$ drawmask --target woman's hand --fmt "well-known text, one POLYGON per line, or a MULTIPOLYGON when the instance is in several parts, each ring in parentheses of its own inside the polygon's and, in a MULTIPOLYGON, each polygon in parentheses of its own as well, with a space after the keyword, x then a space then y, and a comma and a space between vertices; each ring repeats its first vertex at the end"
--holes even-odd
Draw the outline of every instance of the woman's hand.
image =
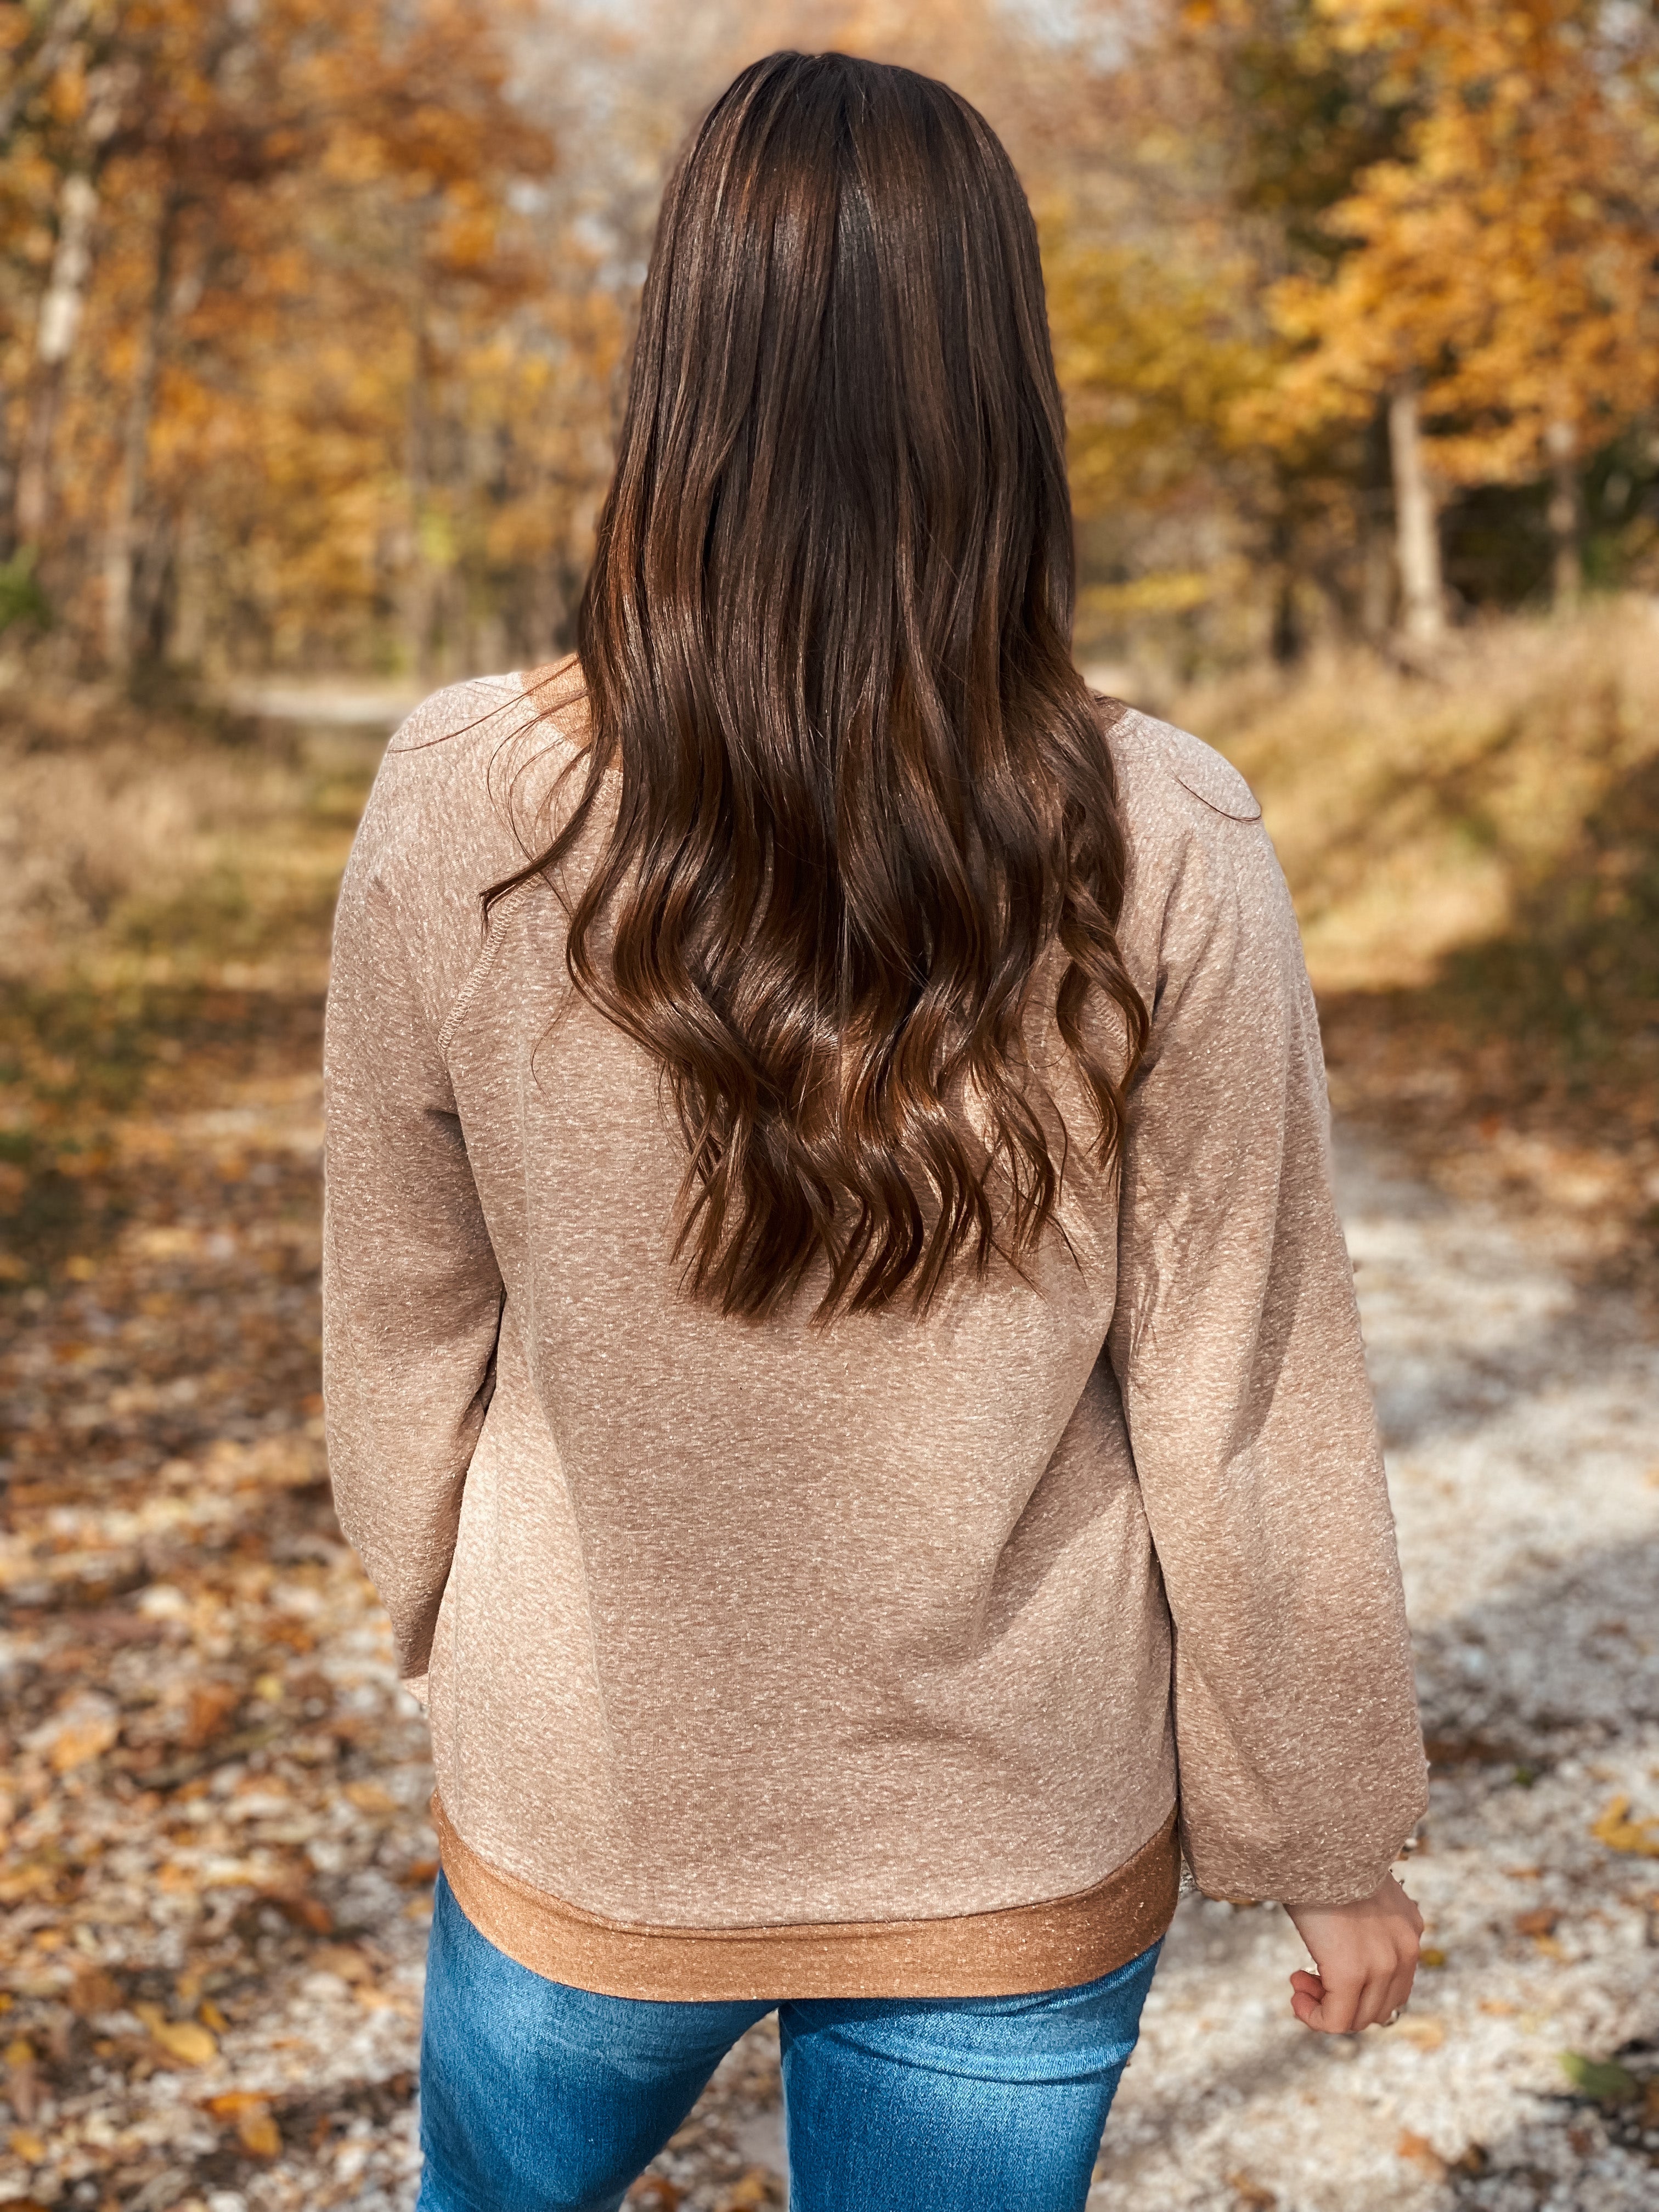
POLYGON ((1413 1985, 1424 1923, 1419 1911, 1391 1875, 1367 1899, 1338 1906, 1285 1906, 1318 1970, 1291 1974, 1292 2009, 1304 2026, 1326 2033, 1346 2033, 1385 2022, 1407 2001, 1413 1985))

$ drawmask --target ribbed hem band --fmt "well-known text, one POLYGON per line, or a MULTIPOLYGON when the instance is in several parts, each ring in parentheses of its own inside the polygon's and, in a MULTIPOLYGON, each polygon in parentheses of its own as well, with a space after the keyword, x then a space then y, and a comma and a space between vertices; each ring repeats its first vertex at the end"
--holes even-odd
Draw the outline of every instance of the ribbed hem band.
POLYGON ((672 2001, 1009 1996, 1079 1985, 1113 1972, 1152 1945, 1169 1927, 1179 1892, 1180 1856, 1174 1808, 1157 1832, 1118 1869, 1091 1887, 1060 1899, 981 1913, 916 1920, 704 1928, 617 1922, 578 1908, 488 1863, 459 1836, 434 1792, 431 1805, 445 1876, 465 1915, 496 1948, 535 1973, 569 1986, 620 1997, 672 2001))

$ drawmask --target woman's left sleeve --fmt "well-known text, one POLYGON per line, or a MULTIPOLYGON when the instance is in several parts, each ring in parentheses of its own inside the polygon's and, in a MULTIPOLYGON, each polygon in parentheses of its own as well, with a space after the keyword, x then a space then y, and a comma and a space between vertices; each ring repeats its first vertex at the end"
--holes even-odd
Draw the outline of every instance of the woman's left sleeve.
POLYGON ((1371 1893, 1423 1811, 1425 1771, 1395 1539, 1349 1261, 1333 1192, 1325 1080, 1316 1016, 1287 890, 1260 825, 1206 816, 1166 910, 1150 1043, 1134 1085, 1123 1165, 1117 1304, 1108 1343, 1174 1627, 1173 1688, 1183 1844, 1199 1884, 1210 1895, 1340 1904, 1371 1893))
POLYGON ((462 1493, 492 1389, 503 1289, 433 1021, 411 972, 406 935, 374 862, 372 825, 367 822, 349 864, 337 913, 325 1040, 325 1171, 323 1261, 324 1409, 331 1478, 341 1528, 363 1561, 391 1620, 400 1677, 423 1675, 454 1546, 462 1493))

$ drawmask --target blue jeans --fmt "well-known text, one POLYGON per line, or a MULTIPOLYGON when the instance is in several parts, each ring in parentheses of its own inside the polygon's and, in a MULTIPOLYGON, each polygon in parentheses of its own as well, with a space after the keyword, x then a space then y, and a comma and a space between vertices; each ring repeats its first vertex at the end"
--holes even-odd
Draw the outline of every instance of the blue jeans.
MULTIPOLYGON (((783 2001, 779 2010, 793 2212, 1074 2212, 1084 2205, 1111 2099, 1133 2048, 1159 1945, 1110 1974, 1081 1987, 1024 1996, 783 2001)), ((766 2002, 653 2002, 599 1996, 554 1983, 513 1962, 471 1925, 440 1875, 429 1948, 420 2075, 423 2179, 416 2212, 616 2212, 627 2189, 684 2121, 722 2055, 773 2007, 766 2002)))

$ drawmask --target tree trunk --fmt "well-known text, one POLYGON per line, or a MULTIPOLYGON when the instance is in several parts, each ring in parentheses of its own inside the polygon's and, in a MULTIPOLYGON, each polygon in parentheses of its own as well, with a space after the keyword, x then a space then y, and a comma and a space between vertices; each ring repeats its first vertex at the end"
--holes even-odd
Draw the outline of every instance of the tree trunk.
POLYGON ((168 657, 179 666, 198 669, 205 658, 209 641, 204 539, 199 520, 194 511, 186 508, 179 526, 175 556, 175 592, 168 657))
POLYGON ((47 285, 41 301, 36 331, 34 377, 22 442, 15 497, 16 536, 25 543, 38 543, 43 535, 50 507, 52 444, 66 369, 80 322, 91 264, 91 234, 97 205, 97 191, 90 174, 77 170, 65 177, 61 191, 58 232, 47 285))
POLYGON ((116 489, 106 538, 104 563, 104 623, 106 657, 113 672, 125 674, 131 659, 133 588, 137 529, 147 469, 149 435, 167 307, 179 202, 170 191, 162 204, 157 224, 152 284, 127 410, 116 489))
POLYGON ((410 323, 411 365, 407 410, 405 478, 410 521, 409 562, 404 581, 403 603, 405 647, 413 673, 422 687, 432 683, 436 580, 428 544, 431 428, 428 418, 428 348, 422 256, 424 239, 417 233, 414 246, 416 272, 410 323))
POLYGON ((1446 619, 1437 504, 1423 459, 1419 399, 1415 383, 1407 383, 1394 392, 1389 402, 1389 422, 1395 523, 1396 556, 1400 574, 1402 628, 1409 641, 1427 647, 1439 643, 1445 635, 1446 619))
POLYGON ((1569 612, 1578 605, 1583 586, 1582 532, 1583 505, 1577 462, 1577 440, 1571 422, 1559 419, 1550 422, 1545 437, 1551 468, 1551 493, 1547 511, 1553 544, 1553 600, 1557 612, 1569 612))
POLYGON ((1383 643, 1389 628, 1395 593, 1395 562, 1387 522, 1383 518, 1367 514, 1363 525, 1359 609, 1359 624, 1362 635, 1374 647, 1383 643))

